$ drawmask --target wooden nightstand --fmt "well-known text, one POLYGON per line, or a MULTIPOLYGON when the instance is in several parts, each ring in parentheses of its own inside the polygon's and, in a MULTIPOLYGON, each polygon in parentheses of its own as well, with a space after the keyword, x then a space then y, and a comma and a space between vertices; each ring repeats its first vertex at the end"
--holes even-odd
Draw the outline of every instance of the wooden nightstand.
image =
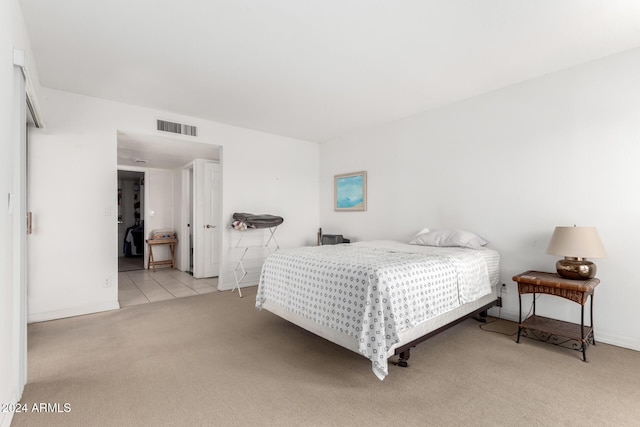
POLYGON ((518 284, 519 300, 519 324, 517 342, 519 344, 521 335, 528 336, 529 330, 535 336, 541 340, 555 344, 561 344, 568 341, 574 341, 574 349, 582 352, 584 362, 586 362, 586 349, 590 343, 595 345, 593 322, 593 299, 595 287, 601 282, 596 278, 585 280, 576 280, 566 279, 554 273, 535 271, 527 271, 512 278, 518 284), (536 294, 546 294, 553 295, 568 299, 581 305, 581 325, 536 315, 536 294), (532 315, 522 321, 522 304, 521 295, 533 293, 533 300, 532 315), (584 305, 591 296, 589 326, 584 325, 584 305), (559 337, 568 338, 562 343, 559 337), (539 335, 534 334, 533 331, 539 331, 539 335))

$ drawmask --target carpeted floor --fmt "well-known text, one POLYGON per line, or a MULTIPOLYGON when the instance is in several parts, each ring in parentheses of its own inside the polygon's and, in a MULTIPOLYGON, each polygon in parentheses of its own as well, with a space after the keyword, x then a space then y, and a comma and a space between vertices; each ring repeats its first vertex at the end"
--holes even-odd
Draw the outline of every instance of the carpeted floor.
POLYGON ((390 374, 382 383, 373 375, 369 361, 294 326, 265 311, 254 310, 256 288, 248 288, 241 300, 236 293, 220 292, 129 307, 115 311, 29 325, 29 381, 21 401, 31 408, 34 403, 59 404, 60 412, 29 412, 15 414, 12 426, 301 426, 412 425, 549 426, 625 426, 640 425, 640 353, 604 344, 589 348, 589 363, 582 363, 580 353, 527 339, 518 344, 514 343, 515 324, 501 320, 484 327, 508 334, 484 332, 474 320, 468 320, 412 349, 409 369, 390 365, 390 374))

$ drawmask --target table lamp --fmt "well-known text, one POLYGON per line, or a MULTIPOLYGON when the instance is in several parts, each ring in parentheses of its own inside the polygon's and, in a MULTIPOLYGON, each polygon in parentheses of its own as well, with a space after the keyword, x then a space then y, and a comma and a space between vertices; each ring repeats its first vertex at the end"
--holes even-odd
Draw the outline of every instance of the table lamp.
POLYGON ((556 270, 559 275, 568 279, 585 280, 595 277, 597 270, 596 265, 585 258, 605 258, 607 255, 595 227, 574 227, 566 226, 560 226, 555 228, 547 249, 546 254, 562 256, 565 258, 556 262, 556 270))

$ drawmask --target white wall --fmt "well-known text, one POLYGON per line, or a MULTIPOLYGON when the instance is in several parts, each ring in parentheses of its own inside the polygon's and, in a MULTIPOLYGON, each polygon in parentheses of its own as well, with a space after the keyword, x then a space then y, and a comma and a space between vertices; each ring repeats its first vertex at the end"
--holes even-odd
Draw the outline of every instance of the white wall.
MULTIPOLYGON (((215 144, 224 147, 223 172, 223 226, 228 226, 232 213, 240 210, 282 214, 287 219, 280 231, 283 245, 299 246, 312 239, 318 223, 318 165, 319 149, 317 144, 239 128, 199 119, 49 89, 41 88, 41 100, 47 111, 47 132, 35 132, 30 139, 30 207, 35 217, 35 228, 30 243, 30 275, 29 316, 30 322, 117 308, 117 258, 113 252, 117 237, 117 190, 116 141, 118 128, 133 132, 162 135, 154 129, 156 117, 196 124, 199 128, 199 137, 174 136, 187 140, 215 144), (105 278, 112 278, 112 287, 104 287, 105 278)), ((155 223, 148 224, 147 229, 162 228, 174 220, 160 216, 173 214, 172 209, 157 211, 153 203, 153 184, 149 182, 146 209, 156 211, 155 223)), ((234 280, 228 274, 230 267, 221 272, 220 289, 232 289, 234 280)), ((227 231, 223 236, 223 248, 229 247, 227 231)), ((172 183, 172 172, 166 171, 166 183, 172 183)), ((228 253, 223 252, 223 264, 228 261, 228 253)))
MULTIPOLYGON (((14 292, 13 269, 14 265, 13 254, 13 219, 3 201, 0 213, 0 349, 0 402, 14 403, 17 399, 17 392, 14 381, 13 372, 13 356, 17 350, 14 323, 18 308, 13 304, 14 292)), ((14 138, 12 120, 16 117, 13 104, 14 94, 13 46, 12 19, 14 12, 8 3, 2 2, 0 6, 0 122, 0 194, 3 200, 13 191, 13 176, 14 172, 13 163, 14 150, 18 143, 14 138)), ((0 412, 0 426, 8 426, 11 421, 12 414, 0 412)))
MULTIPOLYGON (((288 139, 266 134, 263 140, 245 138, 242 144, 226 144, 222 152, 223 188, 222 218, 227 220, 223 242, 223 253, 227 254, 226 262, 221 269, 219 289, 232 289, 235 285, 233 271, 240 254, 234 247, 237 240, 237 231, 229 228, 233 212, 244 212, 256 214, 272 214, 284 217, 284 223, 277 228, 276 235, 280 246, 284 248, 316 244, 319 212, 318 180, 319 172, 319 148, 317 144, 309 143, 300 144, 288 139)), ((254 262, 252 271, 256 271, 261 264, 254 262)), ((257 279, 247 281, 248 284, 257 284, 257 279)))
MULTIPOLYGON (((640 334, 635 316, 640 295, 640 272, 636 267, 637 245, 640 240, 640 198, 636 197, 640 176, 640 49, 631 51, 474 98, 441 109, 361 131, 321 145, 320 200, 320 223, 325 233, 340 233, 357 240, 388 238, 406 241, 421 228, 457 227, 474 231, 491 241, 490 246, 502 253, 502 281, 508 285, 502 316, 517 320, 518 305, 517 291, 510 277, 527 269, 553 271, 556 257, 544 254, 555 225, 597 226, 609 257, 596 261, 601 285, 597 288, 594 303, 596 339, 640 350, 640 334), (333 212, 333 174, 368 170, 368 210, 364 212, 333 212)), ((538 313, 579 322, 579 305, 544 295, 540 300, 538 313)))
MULTIPOLYGON (((14 289, 13 276, 13 224, 12 217, 3 203, 0 213, 0 349, 0 402, 14 403, 17 399, 13 375, 13 356, 16 350, 14 323, 17 308, 13 304, 14 289)), ((14 73, 13 66, 13 32, 12 19, 14 12, 8 3, 0 2, 0 94, 0 166, 0 194, 4 200, 8 194, 13 192, 13 175, 14 171, 12 163, 16 143, 10 121, 15 117, 13 102, 14 85, 13 80, 14 73)), ((0 412, 0 426, 8 426, 12 418, 11 414, 0 412)))

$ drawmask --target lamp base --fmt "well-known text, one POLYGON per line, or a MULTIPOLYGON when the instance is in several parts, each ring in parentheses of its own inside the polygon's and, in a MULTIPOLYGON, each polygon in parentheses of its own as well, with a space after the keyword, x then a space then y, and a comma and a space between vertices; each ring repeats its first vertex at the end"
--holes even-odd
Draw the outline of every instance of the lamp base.
POLYGON ((596 277, 597 268, 594 263, 583 258, 564 257, 566 258, 556 261, 556 270, 559 275, 566 278, 576 280, 587 280, 596 277))

